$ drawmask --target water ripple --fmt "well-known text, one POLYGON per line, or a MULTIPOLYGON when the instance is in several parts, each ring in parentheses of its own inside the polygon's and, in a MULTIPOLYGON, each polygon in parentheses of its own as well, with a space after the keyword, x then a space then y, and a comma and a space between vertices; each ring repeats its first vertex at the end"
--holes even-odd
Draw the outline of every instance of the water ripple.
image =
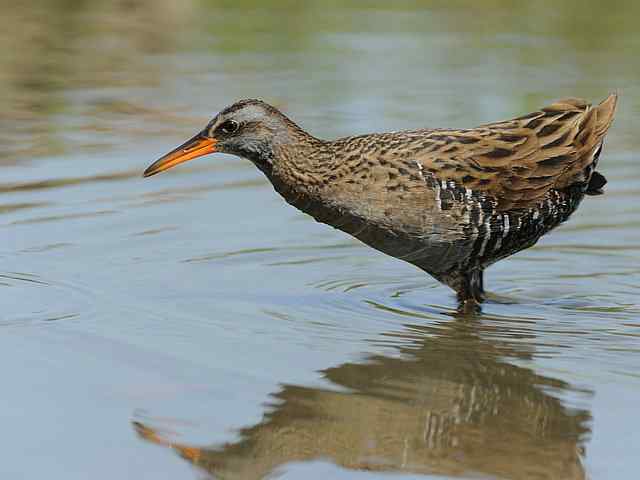
POLYGON ((93 315, 95 311, 95 294, 86 288, 76 284, 54 280, 30 273, 22 272, 0 272, 0 290, 12 300, 4 303, 2 319, 0 321, 0 326, 15 326, 31 324, 35 322, 45 322, 67 320, 93 315))

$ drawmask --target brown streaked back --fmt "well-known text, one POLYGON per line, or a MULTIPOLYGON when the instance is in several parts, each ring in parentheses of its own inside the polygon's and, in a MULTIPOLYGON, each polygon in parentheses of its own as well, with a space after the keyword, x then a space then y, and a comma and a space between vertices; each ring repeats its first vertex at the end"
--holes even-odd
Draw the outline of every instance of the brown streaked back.
POLYGON ((526 208, 538 201, 551 189, 562 189, 577 183, 588 183, 597 159, 597 152, 613 120, 618 95, 612 94, 595 108, 581 99, 566 99, 558 101, 538 111, 512 120, 487 124, 473 129, 461 130, 434 130, 424 136, 433 143, 423 151, 415 152, 424 169, 442 180, 452 180, 473 190, 482 191, 498 200, 500 209, 526 208))

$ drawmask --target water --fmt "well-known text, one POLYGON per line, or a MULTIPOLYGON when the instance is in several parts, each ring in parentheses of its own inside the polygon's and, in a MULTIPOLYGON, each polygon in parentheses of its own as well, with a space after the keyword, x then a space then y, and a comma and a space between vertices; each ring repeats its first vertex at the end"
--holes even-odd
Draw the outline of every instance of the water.
POLYGON ((636 478, 640 440, 637 406, 640 399, 640 174, 636 126, 640 118, 638 3, 627 1, 612 5, 595 1, 577 2, 397 2, 340 3, 282 2, 267 8, 260 2, 38 2, 4 8, 0 23, 0 143, 0 229, 1 363, 2 478, 262 478, 279 474, 293 478, 636 478), (258 96, 279 106, 314 134, 325 137, 416 127, 464 127, 524 114, 564 95, 599 100, 614 89, 621 93, 620 107, 600 164, 609 181, 606 196, 586 199, 572 219, 530 249, 488 269, 488 289, 514 300, 514 304, 491 304, 475 319, 457 317, 453 293, 409 265, 377 253, 288 207, 249 162, 221 155, 199 160, 152 179, 140 178, 146 165, 196 132, 217 111, 238 98, 258 96))

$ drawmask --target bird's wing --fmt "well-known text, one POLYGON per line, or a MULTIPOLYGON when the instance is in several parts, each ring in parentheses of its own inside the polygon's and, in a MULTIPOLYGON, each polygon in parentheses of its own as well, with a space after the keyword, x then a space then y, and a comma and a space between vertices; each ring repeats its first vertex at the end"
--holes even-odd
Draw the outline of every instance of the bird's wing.
POLYGON ((581 99, 563 99, 535 112, 512 120, 484 125, 474 129, 462 130, 434 130, 426 133, 424 148, 414 150, 415 158, 422 168, 441 180, 451 180, 473 191, 480 191, 496 199, 500 210, 527 208, 543 198, 550 189, 561 189, 577 183, 588 183, 603 140, 613 120, 618 95, 612 94, 595 108, 581 99))

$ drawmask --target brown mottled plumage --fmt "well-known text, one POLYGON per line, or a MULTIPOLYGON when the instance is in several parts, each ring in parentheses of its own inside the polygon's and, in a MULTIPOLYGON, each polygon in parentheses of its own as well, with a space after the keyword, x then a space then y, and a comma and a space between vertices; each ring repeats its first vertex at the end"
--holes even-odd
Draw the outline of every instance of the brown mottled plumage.
POLYGON ((455 290, 462 306, 473 306, 483 299, 483 270, 496 261, 532 245, 544 234, 568 218, 586 194, 600 194, 606 181, 595 169, 605 136, 613 120, 617 98, 614 93, 596 107, 578 99, 561 100, 536 112, 515 119, 462 130, 429 129, 364 135, 325 141, 312 137, 275 108, 259 100, 243 100, 220 112, 202 132, 156 162, 145 171, 145 176, 152 175, 187 160, 212 152, 230 153, 249 159, 262 170, 285 200, 318 220, 352 235, 371 247, 415 265, 455 290))

